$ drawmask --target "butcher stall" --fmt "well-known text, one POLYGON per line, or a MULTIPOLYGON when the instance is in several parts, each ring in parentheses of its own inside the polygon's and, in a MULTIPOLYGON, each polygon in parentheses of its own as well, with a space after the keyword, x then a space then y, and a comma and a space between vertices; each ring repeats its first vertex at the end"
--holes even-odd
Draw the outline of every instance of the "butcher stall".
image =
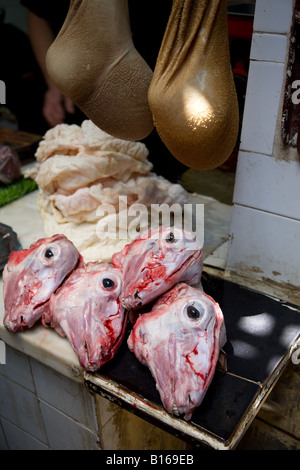
MULTIPOLYGON (((250 41, 248 62, 238 55, 233 66, 237 86, 246 96, 237 96, 243 105, 239 144, 233 159, 237 156, 232 204, 202 193, 200 189, 187 191, 179 184, 144 176, 148 171, 147 155, 142 146, 130 147, 129 156, 138 155, 135 170, 138 176, 127 196, 149 185, 150 197, 168 195, 168 203, 181 200, 190 207, 203 207, 203 267, 201 282, 203 290, 222 309, 226 330, 226 338, 213 377, 202 402, 188 419, 166 410, 150 370, 136 358, 126 341, 132 333, 133 323, 128 321, 122 342, 114 358, 96 370, 84 368, 70 342, 47 324, 38 323, 21 331, 13 331, 2 324, 5 316, 2 276, 0 282, 0 449, 150 450, 189 451, 207 449, 300 450, 300 287, 299 136, 299 52, 300 4, 298 0, 257 0, 250 5, 231 5, 228 11, 230 38, 250 41)), ((75 156, 76 148, 95 148, 95 142, 105 137, 87 121, 70 136, 69 127, 55 129, 44 137, 0 128, 0 140, 21 155, 22 172, 36 179, 38 185, 26 187, 22 196, 15 196, 0 207, 0 261, 2 273, 6 262, 4 246, 11 251, 26 249, 62 226, 57 210, 64 207, 63 191, 56 200, 51 190, 57 181, 54 176, 49 184, 52 169, 42 172, 43 156, 59 143, 60 152, 67 144, 75 156), (41 177, 49 178, 46 187, 41 177)), ((69 212, 64 224, 67 235, 87 258, 94 259, 94 252, 102 252, 105 262, 123 247, 118 245, 99 244, 99 239, 90 237, 95 209, 89 212, 69 212)), ((115 196, 108 176, 101 198, 108 194, 107 204, 115 196)), ((70 173, 78 177, 75 168, 70 173)))

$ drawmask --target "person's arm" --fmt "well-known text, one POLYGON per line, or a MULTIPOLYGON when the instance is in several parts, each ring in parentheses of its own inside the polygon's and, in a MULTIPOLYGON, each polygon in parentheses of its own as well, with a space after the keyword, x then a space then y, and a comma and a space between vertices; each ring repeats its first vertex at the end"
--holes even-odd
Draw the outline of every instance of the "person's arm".
POLYGON ((49 88, 53 85, 47 71, 45 60, 46 54, 55 37, 50 25, 46 20, 38 16, 34 12, 29 12, 28 19, 28 27, 29 37, 32 47, 34 54, 44 76, 46 83, 49 88))
POLYGON ((63 95, 57 87, 53 83, 48 74, 45 60, 48 49, 54 40, 55 36, 48 21, 38 16, 34 12, 29 12, 28 23, 29 37, 34 54, 42 72, 48 89, 45 95, 43 110, 44 117, 51 126, 54 126, 63 122, 65 118, 65 112, 74 113, 74 106, 71 100, 63 95))

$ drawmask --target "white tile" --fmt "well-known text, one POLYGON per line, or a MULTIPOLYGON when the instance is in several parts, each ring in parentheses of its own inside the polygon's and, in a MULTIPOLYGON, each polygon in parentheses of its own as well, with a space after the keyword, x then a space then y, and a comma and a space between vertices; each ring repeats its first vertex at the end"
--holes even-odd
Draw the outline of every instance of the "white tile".
POLYGON ((257 0, 256 4, 254 22, 254 32, 263 32, 280 33, 282 34, 290 32, 291 25, 293 12, 293 6, 294 0, 257 0))
POLYGON ((276 214, 300 220, 300 162, 280 160, 264 155, 239 151, 233 199, 235 203, 259 209, 276 214))
POLYGON ((300 287, 300 252, 299 248, 300 232, 300 221, 237 205, 233 205, 231 234, 228 251, 227 269, 253 276, 259 278, 264 277, 279 282, 286 283, 300 287))
POLYGON ((36 395, 15 383, 0 375, 0 416, 15 424, 20 428, 32 435, 42 442, 46 442, 46 436, 36 395))
POLYGON ((285 73, 285 68, 284 64, 269 62, 251 61, 250 65, 245 105, 242 128, 240 149, 264 154, 271 155, 273 150, 274 139, 281 94, 285 73))
POLYGON ((51 406, 41 401, 40 406, 50 446, 53 450, 99 450, 98 442, 98 438, 97 434, 91 431, 51 406))
POLYGON ((219 247, 210 255, 204 260, 204 266, 211 266, 220 269, 224 270, 226 267, 227 258, 228 252, 228 241, 224 243, 219 247))
POLYGON ((288 43, 287 36, 275 34, 268 34, 254 33, 252 37, 251 49, 250 54, 250 59, 254 60, 265 61, 270 61, 274 62, 285 63, 287 54, 288 43))
POLYGON ((2 423, 3 419, 0 418, 0 450, 8 450, 8 447, 4 432, 2 425, 2 423))
POLYGON ((83 383, 76 382, 60 374, 48 367, 35 360, 31 359, 32 369, 38 397, 71 417, 84 424, 92 430, 97 430, 97 423, 93 396, 89 392, 83 383))
POLYGON ((35 391, 35 389, 32 377, 29 360, 28 356, 6 345, 6 365, 0 365, 0 374, 6 377, 24 387, 33 392, 35 391))
POLYGON ((9 450, 48 450, 49 448, 48 446, 34 438, 34 437, 27 433, 8 421, 4 419, 2 421, 3 427, 8 445, 9 450))

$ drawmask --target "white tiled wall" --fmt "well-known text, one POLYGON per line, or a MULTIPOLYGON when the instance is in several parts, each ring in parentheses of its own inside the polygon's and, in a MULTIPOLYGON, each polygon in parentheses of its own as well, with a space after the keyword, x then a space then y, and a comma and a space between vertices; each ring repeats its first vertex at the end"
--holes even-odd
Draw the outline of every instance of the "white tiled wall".
POLYGON ((294 0, 257 0, 256 4, 249 73, 241 137, 241 142, 235 182, 230 240, 226 268, 230 271, 240 272, 298 286, 300 285, 300 258, 299 254, 300 226, 300 159, 290 158, 288 151, 282 149, 279 136, 282 111, 282 102, 286 76, 287 57, 293 13, 294 0))
POLYGON ((291 12, 294 4, 294 0, 257 0, 256 2, 254 24, 254 31, 259 32, 269 33, 284 34, 289 34, 291 25, 291 12))
POLYGON ((254 33, 252 39, 251 49, 250 54, 250 59, 253 60, 263 61, 267 62, 284 63, 286 58, 286 54, 288 45, 288 39, 286 35, 273 34, 261 33, 254 33))
POLYGON ((300 224, 298 220, 282 217, 275 214, 253 209, 240 205, 236 205, 233 213, 232 222, 232 237, 231 242, 234 247, 232 251, 229 243, 230 263, 239 271, 247 269, 247 275, 268 278, 280 283, 291 284, 296 286, 300 286, 300 252, 299 248, 300 232, 300 224))
POLYGON ((242 131, 240 149, 268 155, 272 155, 279 106, 285 72, 285 64, 268 61, 259 61, 255 60, 250 62, 250 66, 248 79, 242 131))
POLYGON ((239 161, 236 174, 236 181, 234 190, 233 203, 249 207, 290 218, 300 220, 300 161, 292 161, 278 160, 262 154, 254 154, 250 152, 241 151, 239 154, 239 161))
POLYGON ((37 439, 9 421, 1 417, 1 421, 3 429, 3 434, 1 439, 1 431, 0 434, 0 449, 3 450, 47 450, 50 448, 48 446, 37 439))
POLYGON ((0 449, 29 449, 88 450, 99 449, 97 421, 95 410, 94 399, 85 386, 66 377, 43 365, 37 361, 7 346, 6 351, 6 365, 0 365, 0 449))

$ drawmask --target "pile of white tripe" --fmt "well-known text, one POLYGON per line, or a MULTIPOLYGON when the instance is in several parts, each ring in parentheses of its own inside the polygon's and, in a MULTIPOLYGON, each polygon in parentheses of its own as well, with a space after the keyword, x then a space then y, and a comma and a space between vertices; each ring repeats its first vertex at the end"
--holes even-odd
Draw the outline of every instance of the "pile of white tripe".
MULTIPOLYGON (((38 207, 44 223, 44 230, 47 237, 59 233, 68 237, 82 254, 86 261, 103 260, 109 262, 113 253, 120 250, 131 241, 130 237, 120 239, 118 235, 126 233, 130 220, 127 216, 129 207, 133 204, 141 204, 147 207, 150 213, 153 204, 185 204, 188 199, 188 194, 181 185, 171 183, 166 179, 151 172, 153 165, 147 158, 149 151, 143 143, 120 140, 109 135, 94 125, 90 120, 85 120, 81 126, 64 124, 58 125, 46 133, 35 154, 37 162, 31 169, 25 172, 25 176, 33 178, 39 186, 38 207), (106 204, 114 207, 115 214, 103 210, 106 204), (126 227, 119 227, 119 222, 126 223, 126 227), (119 214, 120 207, 127 213, 119 214), (115 232, 108 236, 108 230, 115 232), (119 196, 123 197, 121 206, 119 196)), ((132 217, 133 221, 137 218, 136 212, 132 217)))

